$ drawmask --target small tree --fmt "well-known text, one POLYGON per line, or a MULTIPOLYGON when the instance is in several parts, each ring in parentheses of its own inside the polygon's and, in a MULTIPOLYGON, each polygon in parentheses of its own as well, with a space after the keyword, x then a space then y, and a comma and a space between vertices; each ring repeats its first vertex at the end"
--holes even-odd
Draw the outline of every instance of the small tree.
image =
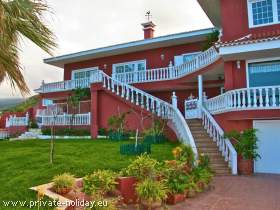
POLYGON ((75 116, 78 112, 78 109, 80 105, 80 101, 85 99, 89 97, 90 95, 90 89, 88 88, 77 88, 79 89, 75 89, 72 95, 68 98, 68 102, 71 106, 73 109, 73 113, 71 117, 70 128, 73 124, 73 123, 75 116))
POLYGON ((58 115, 60 114, 60 110, 58 106, 54 104, 53 105, 49 105, 47 108, 49 113, 50 113, 52 117, 51 126, 51 133, 50 150, 50 164, 53 164, 54 157, 55 145, 55 129, 57 122, 56 123, 58 115))

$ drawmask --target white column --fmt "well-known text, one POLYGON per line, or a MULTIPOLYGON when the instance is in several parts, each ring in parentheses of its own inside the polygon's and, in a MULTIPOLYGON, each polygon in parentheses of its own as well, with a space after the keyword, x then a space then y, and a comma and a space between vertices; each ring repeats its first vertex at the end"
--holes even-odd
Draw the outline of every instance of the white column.
POLYGON ((198 77, 198 89, 199 103, 200 107, 203 103, 203 98, 204 100, 203 93, 203 77, 204 76, 200 75, 198 77))
POLYGON ((175 91, 172 93, 172 104, 174 108, 177 108, 178 106, 178 102, 177 97, 175 91))

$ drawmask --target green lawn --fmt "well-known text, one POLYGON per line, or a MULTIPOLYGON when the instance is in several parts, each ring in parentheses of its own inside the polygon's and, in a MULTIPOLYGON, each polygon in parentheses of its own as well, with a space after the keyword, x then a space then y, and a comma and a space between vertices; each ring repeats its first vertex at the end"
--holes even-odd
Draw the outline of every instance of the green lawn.
MULTIPOLYGON (((0 203, 0 209, 10 210, 13 209, 26 209, 22 207, 14 208, 16 207, 3 207, 2 201, 5 200, 35 200, 36 198, 35 193, 29 190, 30 187, 50 182, 53 176, 65 172, 69 172, 80 178, 96 169, 107 169, 118 170, 127 166, 134 157, 132 156, 121 156, 119 153, 119 148, 120 142, 111 142, 107 140, 57 140, 55 147, 55 161, 54 165, 49 165, 49 141, 41 140, 29 140, 31 141, 17 142, 10 142, 4 141, 0 142, 0 203)), ((159 160, 163 160, 172 159, 171 149, 178 145, 170 143, 164 143, 166 144, 152 146, 152 154, 151 156, 159 160)))

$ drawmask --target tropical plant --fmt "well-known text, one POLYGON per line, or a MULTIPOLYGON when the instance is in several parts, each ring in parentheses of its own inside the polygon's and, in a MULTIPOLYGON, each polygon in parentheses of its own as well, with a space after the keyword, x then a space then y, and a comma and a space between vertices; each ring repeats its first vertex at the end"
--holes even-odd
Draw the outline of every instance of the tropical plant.
POLYGON ((43 17, 44 13, 49 11, 50 9, 46 3, 42 0, 0 0, 0 84, 6 78, 9 80, 12 88, 18 88, 22 94, 26 94, 30 92, 23 75, 21 71, 22 68, 19 61, 19 46, 20 38, 25 37, 31 41, 47 53, 52 54, 53 49, 57 46, 55 42, 54 35, 43 21, 43 17))
POLYGON ((181 145, 178 147, 174 148, 172 152, 175 159, 183 162, 191 168, 194 166, 195 157, 192 147, 188 145, 181 145))
POLYGON ((218 41, 219 39, 220 32, 217 30, 213 30, 213 32, 208 35, 207 34, 207 39, 205 43, 202 44, 202 51, 206 51, 207 50, 211 47, 212 47, 214 43, 218 41))
POLYGON ((201 153, 199 156, 198 163, 198 167, 203 168, 209 169, 210 171, 210 160, 209 156, 204 154, 205 153, 201 153))
POLYGON ((148 129, 146 129, 143 131, 143 135, 144 137, 147 136, 158 136, 163 135, 164 127, 165 129, 166 122, 163 120, 155 119, 157 120, 153 120, 152 126, 148 129))
POLYGON ((257 151, 258 148, 257 143, 258 140, 256 135, 257 129, 247 129, 242 132, 237 132, 239 131, 234 130, 225 134, 225 138, 228 138, 233 140, 233 144, 239 156, 240 154, 244 160, 255 160, 258 158, 260 158, 260 156, 257 151))
POLYGON ((147 201, 150 207, 154 202, 161 202, 167 198, 167 194, 168 192, 167 188, 162 181, 155 181, 151 179, 147 178, 149 179, 146 179, 142 182, 138 183, 136 189, 137 194, 142 201, 147 201))
POLYGON ((84 185, 83 190, 86 194, 91 195, 95 194, 96 193, 102 195, 115 190, 117 182, 115 181, 117 176, 116 175, 113 171, 109 170, 98 170, 89 175, 84 178, 84 185))
POLYGON ((127 168, 122 171, 123 175, 128 176, 133 176, 137 178, 139 180, 143 180, 147 178, 155 178, 157 175, 157 167, 159 164, 159 162, 148 155, 147 154, 143 154, 143 155, 137 157, 127 168))
POLYGON ((60 192, 64 190, 65 189, 71 189, 73 187, 75 180, 74 176, 68 173, 63 173, 65 174, 58 175, 53 178, 53 188, 56 192, 60 192))

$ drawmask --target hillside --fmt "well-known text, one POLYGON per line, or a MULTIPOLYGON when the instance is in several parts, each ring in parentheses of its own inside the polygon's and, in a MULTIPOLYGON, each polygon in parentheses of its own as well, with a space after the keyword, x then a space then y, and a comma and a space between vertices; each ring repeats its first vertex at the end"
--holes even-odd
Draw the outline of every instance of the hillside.
POLYGON ((0 111, 3 112, 11 112, 9 111, 18 112, 22 112, 32 107, 38 103, 39 99, 37 95, 35 96, 33 96, 27 99, 18 98, 10 99, 0 99, 0 111))

